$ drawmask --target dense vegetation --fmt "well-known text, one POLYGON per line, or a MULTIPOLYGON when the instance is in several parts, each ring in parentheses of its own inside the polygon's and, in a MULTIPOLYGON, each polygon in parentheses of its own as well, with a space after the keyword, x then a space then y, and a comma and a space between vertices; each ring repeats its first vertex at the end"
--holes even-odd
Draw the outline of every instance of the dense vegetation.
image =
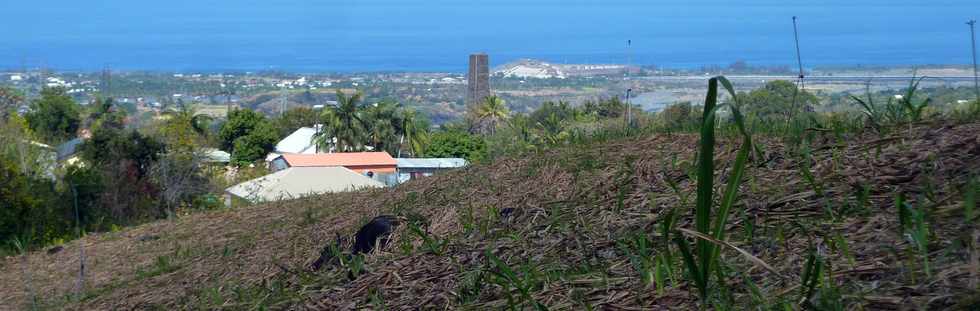
POLYGON ((152 118, 149 122, 133 123, 131 107, 108 98, 98 98, 88 106, 80 106, 60 88, 45 88, 29 103, 30 109, 23 117, 14 112, 25 98, 6 88, 2 138, 4 149, 0 162, 4 171, 4 206, 2 245, 6 251, 15 250, 15 245, 31 247, 62 243, 87 232, 98 232, 218 206, 220 192, 229 184, 262 174, 261 162, 279 140, 301 127, 323 124, 314 142, 323 150, 360 151, 368 149, 385 151, 395 156, 462 157, 474 161, 483 161, 494 155, 560 142, 567 138, 571 123, 592 123, 604 118, 617 118, 624 105, 616 99, 587 105, 580 111, 565 103, 547 104, 533 115, 510 115, 504 102, 495 96, 473 107, 473 118, 433 131, 426 117, 391 100, 368 104, 362 101, 360 93, 348 94, 337 92, 338 105, 318 111, 303 107, 292 109, 277 117, 270 117, 249 109, 232 109, 225 119, 217 120, 196 112, 192 105, 177 105, 152 118), (225 150, 231 153, 231 167, 216 167, 208 162, 209 148, 225 150), (515 130, 522 133, 518 142, 510 139, 515 130), (78 150, 73 154, 58 154, 66 149, 78 150), (84 137, 84 142, 75 144, 76 137, 84 137))

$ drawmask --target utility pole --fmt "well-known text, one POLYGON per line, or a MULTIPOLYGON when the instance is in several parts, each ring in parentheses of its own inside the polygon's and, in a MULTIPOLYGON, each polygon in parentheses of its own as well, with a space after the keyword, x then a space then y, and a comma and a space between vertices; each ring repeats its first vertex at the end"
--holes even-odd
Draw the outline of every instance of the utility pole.
MULTIPOLYGON (((84 243, 79 243, 79 273, 77 283, 77 290, 76 295, 81 296, 81 293, 84 292, 85 266, 85 262, 84 243)), ((80 223, 80 215, 78 207, 77 196, 77 190, 74 184, 69 183, 73 198, 73 203, 75 214, 76 220, 76 224, 77 238, 81 239, 82 235, 82 231, 80 223)))
POLYGON ((631 91, 632 87, 631 72, 631 40, 627 40, 627 58, 626 75, 628 88, 626 94, 626 119, 627 123, 626 124, 627 128, 632 127, 631 102, 631 91))
POLYGON ((976 99, 977 103, 980 104, 980 80, 978 80, 977 60, 976 51, 976 43, 975 28, 976 20, 971 20, 966 23, 970 26, 971 34, 972 60, 973 58, 974 83, 976 99))
POLYGON ((799 73, 798 80, 799 88, 802 89, 804 88, 804 73, 802 65, 800 49, 797 22, 797 16, 792 16, 793 24, 794 34, 796 53, 798 64, 799 73))
POLYGON ((799 73, 797 83, 797 88, 794 92, 792 104, 793 104, 793 111, 791 112, 794 116, 799 110, 797 99, 798 101, 798 93, 805 89, 804 80, 805 76, 802 64, 799 40, 797 21, 797 15, 792 17, 794 35, 796 54, 798 65, 799 73))

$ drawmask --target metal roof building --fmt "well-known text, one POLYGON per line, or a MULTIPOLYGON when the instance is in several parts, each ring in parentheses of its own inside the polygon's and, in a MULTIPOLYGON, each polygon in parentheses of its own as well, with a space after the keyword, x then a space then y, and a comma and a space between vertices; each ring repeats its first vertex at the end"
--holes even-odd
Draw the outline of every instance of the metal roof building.
POLYGON ((254 203, 299 198, 311 195, 327 193, 351 191, 366 188, 372 188, 385 187, 383 183, 376 181, 343 167, 333 166, 331 167, 291 167, 268 175, 244 182, 226 189, 226 193, 254 203))
POLYGON ((227 152, 214 148, 206 148, 201 151, 205 162, 214 163, 226 163, 230 162, 231 155, 227 152))
POLYGON ((458 168, 467 165, 467 160, 460 158, 396 158, 398 169, 419 168, 431 168, 435 169, 444 168, 458 168))
POLYGON ((468 164, 466 160, 461 158, 396 158, 398 174, 397 182, 400 183, 413 179, 429 176, 444 171, 465 166, 468 164))
POLYGON ((317 131, 314 127, 303 127, 298 129, 285 138, 278 142, 275 148, 275 153, 316 154, 316 147, 313 141, 314 136, 316 135, 317 131))

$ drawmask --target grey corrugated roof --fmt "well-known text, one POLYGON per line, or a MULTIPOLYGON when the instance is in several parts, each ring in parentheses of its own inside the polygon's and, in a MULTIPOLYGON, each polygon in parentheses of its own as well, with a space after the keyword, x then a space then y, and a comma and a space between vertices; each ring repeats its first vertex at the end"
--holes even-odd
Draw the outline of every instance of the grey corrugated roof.
POLYGON ((341 192, 367 188, 384 187, 383 183, 371 179, 343 167, 292 167, 230 187, 225 191, 231 194, 253 202, 263 202, 304 197, 310 195, 334 192, 341 192))
POLYGON ((285 138, 278 142, 275 148, 276 153, 296 153, 300 154, 304 153, 309 154, 315 153, 316 149, 313 142, 313 138, 317 132, 315 128, 311 127, 303 127, 298 129, 285 138))
POLYGON ((465 166, 467 163, 465 159, 459 158, 396 158, 398 168, 456 168, 465 166))
POLYGON ((214 148, 206 148, 202 151, 206 162, 219 163, 225 163, 230 162, 230 153, 214 148))
POLYGON ((73 155, 77 152, 77 149, 84 141, 81 137, 75 138, 66 142, 62 144, 57 147, 57 157, 59 161, 63 160, 73 155))

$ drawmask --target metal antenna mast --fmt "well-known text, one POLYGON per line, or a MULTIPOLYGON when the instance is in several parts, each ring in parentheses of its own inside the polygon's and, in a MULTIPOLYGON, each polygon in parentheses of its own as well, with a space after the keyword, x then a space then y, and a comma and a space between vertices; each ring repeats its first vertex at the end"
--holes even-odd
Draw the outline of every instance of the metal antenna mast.
POLYGON ((799 72, 798 81, 798 85, 801 90, 804 89, 804 73, 801 58, 798 30, 797 23, 797 16, 792 16, 793 23, 794 35, 796 51, 796 56, 797 56, 799 72))
POLYGON ((798 96, 800 92, 805 90, 804 80, 805 76, 802 64, 800 49, 797 21, 797 16, 793 16, 792 19, 793 23, 794 37, 795 42, 796 54, 798 65, 799 73, 797 83, 797 87, 794 91, 792 102, 792 111, 789 112, 788 116, 795 116, 800 110, 798 100, 798 96))
POLYGON ((971 41, 973 62, 975 90, 977 103, 980 104, 980 83, 978 79, 977 67, 976 44, 975 28, 976 20, 971 20, 966 23, 970 26, 971 34, 971 41))

